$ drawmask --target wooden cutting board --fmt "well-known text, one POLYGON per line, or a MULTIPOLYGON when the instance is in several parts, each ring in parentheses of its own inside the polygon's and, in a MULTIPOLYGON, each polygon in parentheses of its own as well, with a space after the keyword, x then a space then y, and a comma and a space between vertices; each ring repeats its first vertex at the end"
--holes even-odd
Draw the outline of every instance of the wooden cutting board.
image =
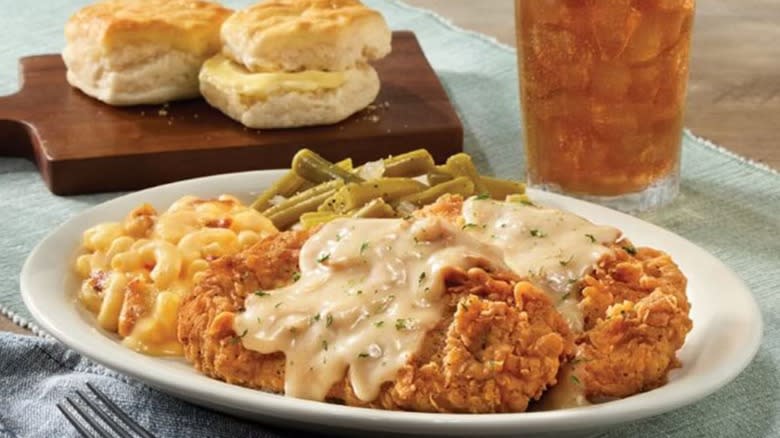
POLYGON ((438 78, 426 59, 413 32, 393 32, 393 53, 375 64, 382 82, 381 92, 373 105, 339 124, 317 127, 259 131, 246 128, 211 107, 202 99, 174 102, 169 105, 113 107, 90 98, 68 85, 65 78, 65 67, 59 55, 32 56, 20 60, 21 90, 14 95, 0 97, 0 155, 25 156, 35 160, 44 179, 52 192, 60 195, 136 189, 194 177, 237 171, 288 167, 292 157, 301 147, 309 147, 333 161, 352 156, 358 163, 418 148, 427 148, 439 162, 462 149, 462 126, 438 78))

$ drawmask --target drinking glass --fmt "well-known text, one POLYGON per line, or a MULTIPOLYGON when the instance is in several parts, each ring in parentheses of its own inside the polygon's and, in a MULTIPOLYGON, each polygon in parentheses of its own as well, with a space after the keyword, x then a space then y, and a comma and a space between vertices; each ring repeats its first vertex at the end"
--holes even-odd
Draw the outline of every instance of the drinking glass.
POLYGON ((655 208, 672 200, 678 194, 683 115, 688 69, 691 34, 695 0, 516 0, 515 5, 520 87, 529 185, 586 199, 625 211, 634 212, 655 208))

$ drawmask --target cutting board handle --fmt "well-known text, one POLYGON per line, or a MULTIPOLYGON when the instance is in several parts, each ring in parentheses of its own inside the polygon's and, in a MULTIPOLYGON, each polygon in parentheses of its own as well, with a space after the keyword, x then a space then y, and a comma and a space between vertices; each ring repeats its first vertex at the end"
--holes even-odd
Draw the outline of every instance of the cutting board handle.
POLYGON ((20 120, 16 103, 19 98, 19 93, 7 96, 0 96, 0 156, 10 156, 33 157, 33 149, 30 129, 28 125, 20 120))

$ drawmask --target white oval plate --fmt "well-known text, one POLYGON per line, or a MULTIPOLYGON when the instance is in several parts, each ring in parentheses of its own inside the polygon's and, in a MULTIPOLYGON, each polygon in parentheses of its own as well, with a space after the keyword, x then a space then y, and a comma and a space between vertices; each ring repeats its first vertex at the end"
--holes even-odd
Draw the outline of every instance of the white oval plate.
POLYGON ((183 181, 128 194, 89 209, 66 222, 40 242, 27 259, 21 274, 21 290, 25 304, 42 328, 68 346, 99 363, 140 380, 163 391, 195 403, 251 419, 298 427, 331 430, 376 431, 457 436, 548 434, 577 434, 663 413, 700 400, 728 383, 744 369, 755 355, 761 339, 762 325, 759 309, 746 285, 727 267, 704 250, 677 235, 628 215, 589 203, 550 193, 529 190, 531 197, 538 203, 574 212, 592 221, 618 227, 638 245, 647 245, 669 252, 689 279, 688 293, 692 304, 691 316, 694 326, 679 354, 683 367, 671 373, 669 383, 661 388, 609 403, 559 411, 509 414, 460 415, 384 411, 350 407, 290 398, 227 384, 201 375, 182 360, 149 357, 124 348, 115 336, 96 328, 93 316, 77 305, 75 296, 79 283, 73 271, 74 256, 84 230, 99 222, 120 220, 133 208, 143 202, 149 202, 161 211, 187 193, 207 198, 229 192, 247 202, 278 178, 284 170, 228 174, 183 181))

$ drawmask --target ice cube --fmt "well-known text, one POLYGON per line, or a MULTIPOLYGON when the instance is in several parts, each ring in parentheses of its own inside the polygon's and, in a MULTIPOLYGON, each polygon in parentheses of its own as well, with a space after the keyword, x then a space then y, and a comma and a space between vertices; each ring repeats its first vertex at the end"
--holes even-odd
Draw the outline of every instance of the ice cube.
POLYGON ((541 25, 535 25, 527 35, 531 38, 527 43, 530 47, 538 62, 549 68, 554 69, 561 68, 578 60, 578 51, 577 42, 574 34, 569 31, 551 26, 541 25))
POLYGON ((646 62, 655 58, 661 53, 664 48, 664 24, 657 14, 646 14, 639 24, 629 41, 624 53, 624 57, 629 63, 634 64, 646 62))
POLYGON ((663 11, 667 12, 671 11, 690 12, 694 9, 695 0, 634 0, 635 7, 642 11, 663 11))
POLYGON ((655 97, 661 84, 662 79, 661 74, 661 66, 656 63, 637 66, 631 68, 631 73, 632 79, 628 94, 630 100, 636 102, 651 102, 655 97))
POLYGON ((591 25, 594 38, 600 50, 602 60, 613 60, 622 54, 640 22, 642 14, 632 6, 631 0, 613 0, 607 1, 601 0, 594 3, 591 10, 591 25))
POLYGON ((689 30, 691 23, 690 21, 691 17, 690 13, 679 11, 671 11, 673 12, 661 13, 658 14, 658 19, 661 23, 662 41, 662 50, 672 47, 680 41, 683 37, 688 38, 690 35, 686 32, 689 30))
POLYGON ((631 72, 627 66, 623 64, 615 62, 597 62, 593 70, 591 78, 591 89, 595 98, 616 101, 623 99, 626 95, 632 82, 632 77, 631 72))
POLYGON ((588 120, 590 112, 590 100, 583 95, 568 93, 555 93, 547 98, 533 102, 529 102, 526 109, 527 112, 533 112, 536 116, 542 120, 550 120, 554 118, 563 118, 583 120, 588 120))
POLYGON ((688 58, 689 42, 686 40, 681 40, 677 45, 664 53, 660 60, 659 65, 661 69, 661 75, 664 79, 659 86, 658 91, 654 99, 656 106, 656 112, 666 117, 670 114, 675 114, 684 103, 688 72, 688 58))
POLYGON ((534 23, 550 24, 564 26, 573 20, 572 14, 564 0, 534 0, 519 2, 523 10, 524 15, 529 17, 534 23))
POLYGON ((656 7, 661 10, 670 11, 692 11, 694 7, 694 0, 654 0, 656 7))
POLYGON ((525 93, 534 97, 546 97, 553 93, 563 90, 574 91, 584 91, 590 83, 590 67, 593 57, 593 50, 587 45, 587 41, 576 41, 574 34, 565 30, 540 26, 536 26, 528 35, 527 40, 521 45, 522 55, 522 81, 525 93))
POLYGON ((619 104, 608 102, 594 102, 591 108, 591 122, 594 132, 600 137, 604 139, 618 139, 635 134, 640 128, 641 119, 646 116, 641 109, 650 105, 641 106, 623 103, 619 104))

